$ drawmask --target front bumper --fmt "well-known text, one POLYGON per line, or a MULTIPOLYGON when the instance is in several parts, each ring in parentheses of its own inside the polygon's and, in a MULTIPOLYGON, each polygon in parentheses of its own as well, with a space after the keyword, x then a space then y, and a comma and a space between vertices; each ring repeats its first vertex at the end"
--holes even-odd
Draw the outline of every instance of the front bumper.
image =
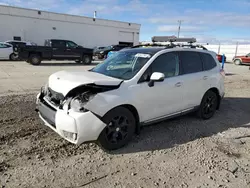
POLYGON ((47 100, 39 93, 37 96, 37 102, 36 100, 37 106, 36 111, 38 112, 39 116, 45 124, 56 132, 62 137, 72 143, 76 144, 80 144, 88 141, 92 141, 97 140, 101 132, 105 128, 106 124, 102 122, 99 118, 90 111, 86 112, 77 112, 70 110, 59 109, 59 108, 55 106, 47 100))

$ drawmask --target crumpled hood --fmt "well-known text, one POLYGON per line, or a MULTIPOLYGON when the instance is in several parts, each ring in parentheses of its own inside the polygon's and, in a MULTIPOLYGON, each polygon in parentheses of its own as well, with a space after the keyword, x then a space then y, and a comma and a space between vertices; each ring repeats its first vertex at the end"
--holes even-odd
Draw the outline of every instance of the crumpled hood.
POLYGON ((60 71, 51 75, 49 78, 48 86, 53 90, 57 92, 61 93, 65 96, 71 90, 78 86, 87 84, 106 85, 114 86, 118 85, 123 81, 120 79, 114 78, 106 76, 102 74, 97 73, 88 71, 60 71))

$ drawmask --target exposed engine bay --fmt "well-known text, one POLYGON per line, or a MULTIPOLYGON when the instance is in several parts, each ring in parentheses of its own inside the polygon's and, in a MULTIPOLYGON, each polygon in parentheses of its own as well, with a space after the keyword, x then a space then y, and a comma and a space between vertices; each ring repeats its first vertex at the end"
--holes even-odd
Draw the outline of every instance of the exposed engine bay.
POLYGON ((108 91, 119 88, 119 84, 118 86, 103 86, 92 84, 88 84, 86 85, 82 85, 75 88, 68 92, 66 96, 64 96, 60 93, 52 90, 50 87, 46 86, 41 89, 41 94, 40 99, 44 98, 46 100, 54 105, 60 109, 68 110, 72 110, 78 112, 85 112, 89 110, 85 108, 85 106, 89 101, 93 99, 95 95, 99 93, 108 91))

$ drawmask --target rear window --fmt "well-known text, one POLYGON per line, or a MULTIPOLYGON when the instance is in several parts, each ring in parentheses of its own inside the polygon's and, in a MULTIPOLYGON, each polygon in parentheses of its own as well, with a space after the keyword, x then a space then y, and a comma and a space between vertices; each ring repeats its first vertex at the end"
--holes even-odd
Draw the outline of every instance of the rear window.
POLYGON ((205 71, 207 70, 214 69, 212 68, 216 67, 216 63, 214 59, 210 54, 204 53, 200 53, 203 63, 203 66, 205 71))
POLYGON ((188 74, 202 71, 202 62, 200 57, 198 53, 197 52, 187 51, 181 51, 180 53, 180 57, 182 70, 182 74, 188 74))

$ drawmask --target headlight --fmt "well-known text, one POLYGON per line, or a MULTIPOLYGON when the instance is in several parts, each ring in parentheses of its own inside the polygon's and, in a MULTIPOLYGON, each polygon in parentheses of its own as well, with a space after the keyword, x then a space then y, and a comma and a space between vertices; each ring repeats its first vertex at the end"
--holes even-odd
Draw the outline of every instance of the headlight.
POLYGON ((98 53, 102 54, 105 53, 103 52, 105 51, 102 51, 98 53))
POLYGON ((73 111, 80 112, 87 112, 88 110, 84 107, 87 102, 92 98, 93 98, 94 95, 89 92, 85 92, 85 93, 79 95, 73 98, 72 99, 69 104, 69 108, 73 110, 73 111))
POLYGON ((70 109, 74 110, 72 111, 81 112, 85 112, 84 104, 86 103, 83 103, 79 96, 74 98, 73 98, 70 103, 70 109))
POLYGON ((46 85, 41 88, 41 93, 43 93, 45 95, 49 94, 48 93, 48 82, 46 85))

